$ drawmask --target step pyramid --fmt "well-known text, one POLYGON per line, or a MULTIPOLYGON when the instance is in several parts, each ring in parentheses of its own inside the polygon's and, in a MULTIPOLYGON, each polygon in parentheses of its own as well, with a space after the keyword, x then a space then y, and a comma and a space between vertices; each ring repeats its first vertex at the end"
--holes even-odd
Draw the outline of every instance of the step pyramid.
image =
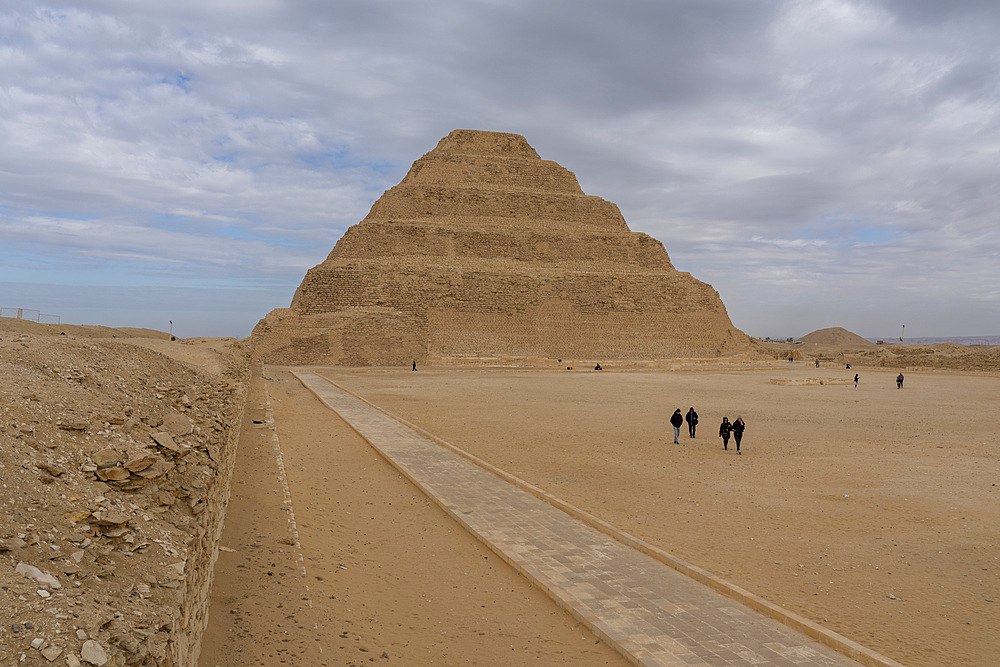
POLYGON ((631 232, 615 203, 583 193, 573 173, 554 162, 543 160, 521 135, 456 129, 412 165, 404 179, 375 202, 366 218, 346 231, 325 261, 308 271, 289 307, 274 310, 258 323, 253 335, 255 355, 268 363, 358 366, 407 365, 411 363, 532 363, 555 359, 608 362, 727 356, 751 352, 750 339, 733 326, 716 290, 673 267, 662 243, 643 233, 631 232))

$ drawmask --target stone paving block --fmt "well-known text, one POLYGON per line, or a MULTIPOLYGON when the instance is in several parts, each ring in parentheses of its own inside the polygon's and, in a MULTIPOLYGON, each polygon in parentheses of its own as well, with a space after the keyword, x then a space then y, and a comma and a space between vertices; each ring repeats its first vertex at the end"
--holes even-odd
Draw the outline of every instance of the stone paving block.
POLYGON ((859 664, 814 640, 752 610, 616 539, 442 446, 311 372, 296 372, 300 380, 386 458, 465 527, 609 643, 638 664, 654 666, 749 664, 771 667, 801 665, 833 666, 859 664))

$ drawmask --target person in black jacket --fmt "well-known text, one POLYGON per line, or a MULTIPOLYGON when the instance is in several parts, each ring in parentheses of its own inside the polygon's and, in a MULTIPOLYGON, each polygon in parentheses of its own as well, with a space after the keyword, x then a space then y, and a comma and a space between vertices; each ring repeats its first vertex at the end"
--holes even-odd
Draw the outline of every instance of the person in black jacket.
POLYGON ((698 415, 695 411, 693 407, 691 407, 688 412, 685 416, 685 420, 689 427, 689 434, 691 438, 695 438, 696 427, 698 423, 698 415))
POLYGON ((732 428, 732 424, 728 421, 728 417, 723 417, 720 426, 719 430, 719 434, 723 439, 724 450, 728 450, 728 444, 732 428))
POLYGON ((679 407, 677 408, 671 417, 670 422, 674 430, 674 443, 679 444, 680 427, 684 422, 684 418, 679 407))
POLYGON ((732 427, 733 436, 736 444, 737 454, 741 454, 740 450, 741 442, 745 428, 745 424, 743 420, 742 416, 738 416, 735 422, 733 422, 732 427))

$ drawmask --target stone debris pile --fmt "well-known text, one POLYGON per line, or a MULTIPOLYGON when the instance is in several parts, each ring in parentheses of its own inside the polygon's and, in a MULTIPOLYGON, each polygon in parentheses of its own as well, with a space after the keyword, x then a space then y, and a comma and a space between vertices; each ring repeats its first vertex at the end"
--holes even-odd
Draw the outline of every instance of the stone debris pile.
POLYGON ((103 341, 77 341, 70 338, 0 333, 0 583, 0 607, 7 622, 0 628, 0 665, 125 665, 187 665, 195 655, 207 612, 208 587, 228 485, 234 440, 242 410, 244 364, 236 360, 226 376, 209 378, 148 349, 103 341))

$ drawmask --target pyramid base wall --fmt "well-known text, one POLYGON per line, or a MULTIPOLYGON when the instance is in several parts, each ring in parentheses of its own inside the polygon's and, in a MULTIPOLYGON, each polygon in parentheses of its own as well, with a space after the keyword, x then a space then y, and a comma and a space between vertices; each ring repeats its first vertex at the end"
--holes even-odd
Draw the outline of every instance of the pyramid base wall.
POLYGON ((512 314, 430 311, 422 315, 387 309, 379 312, 372 309, 342 310, 332 313, 301 315, 287 308, 274 311, 257 325, 252 336, 254 356, 262 362, 284 365, 379 366, 407 366, 411 364, 532 366, 549 365, 556 359, 626 364, 647 363, 680 358, 715 358, 754 353, 746 335, 727 324, 720 333, 719 317, 681 318, 653 314, 615 313, 609 315, 561 314, 535 312, 512 314), (710 330, 715 335, 701 336, 710 330))

